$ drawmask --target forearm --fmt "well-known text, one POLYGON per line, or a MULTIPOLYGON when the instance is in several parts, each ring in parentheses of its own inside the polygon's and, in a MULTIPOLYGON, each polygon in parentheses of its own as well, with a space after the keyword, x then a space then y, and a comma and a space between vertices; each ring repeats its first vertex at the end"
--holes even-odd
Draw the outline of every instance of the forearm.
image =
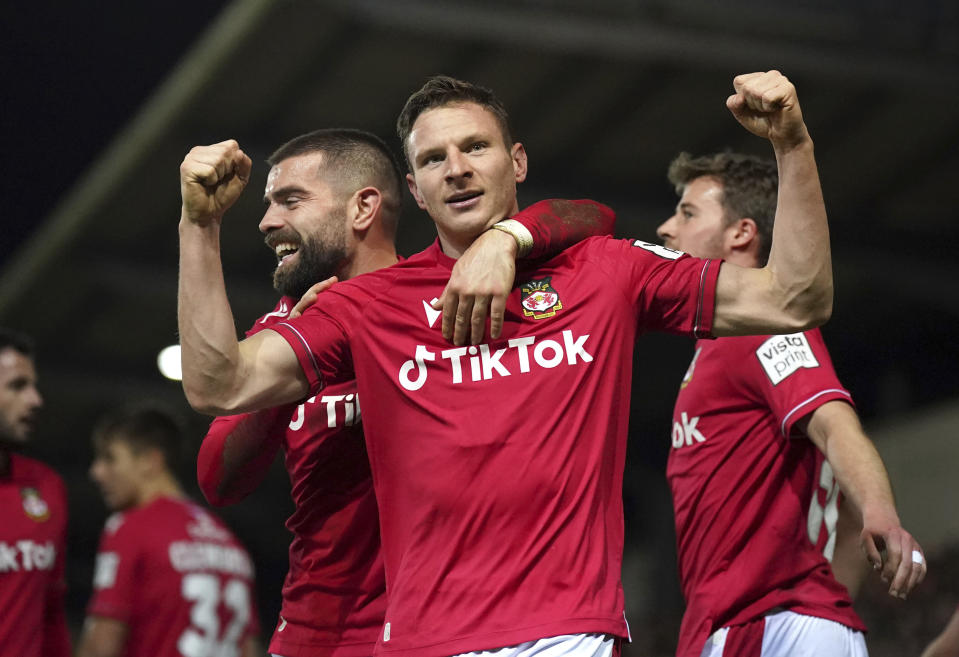
POLYGON ((291 411, 288 406, 253 413, 217 418, 211 426, 200 447, 197 459, 197 477, 200 488, 209 503, 218 506, 236 503, 251 493, 261 483, 281 446, 284 430, 289 421, 291 411))
POLYGON ((119 657, 122 653, 127 639, 127 626, 123 623, 110 618, 98 617, 86 617, 83 630, 77 646, 76 657, 119 657))
POLYGON ((221 405, 234 384, 240 365, 239 345, 232 313, 227 297, 220 256, 218 221, 202 227, 181 218, 179 230, 180 238, 180 263, 178 297, 178 325, 180 340, 184 392, 191 405, 198 411, 207 412, 214 406, 221 405))
POLYGON ((615 214, 611 208, 590 200, 549 199, 532 205, 512 217, 528 230, 532 239, 532 249, 523 257, 536 258, 552 256, 588 237, 612 234, 615 224, 615 214))
POLYGON ((959 609, 957 609, 941 634, 935 638, 923 652, 921 657, 959 657, 959 609))
POLYGON ((824 454, 843 493, 861 512, 864 523, 868 524, 868 520, 899 524, 889 477, 879 454, 872 442, 863 431, 857 415, 851 406, 841 401, 832 401, 814 410, 807 427, 808 435, 824 454))

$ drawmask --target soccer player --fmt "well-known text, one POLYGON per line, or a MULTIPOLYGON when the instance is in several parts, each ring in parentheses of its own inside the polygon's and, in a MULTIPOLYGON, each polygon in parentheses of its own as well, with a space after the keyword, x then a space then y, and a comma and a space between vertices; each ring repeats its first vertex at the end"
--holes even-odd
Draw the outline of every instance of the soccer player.
POLYGON ((503 648, 500 657, 536 654, 611 656, 618 639, 628 636, 620 578, 623 536, 622 479, 626 437, 631 354, 636 335, 649 329, 696 335, 799 330, 824 321, 831 311, 831 276, 826 219, 812 147, 792 84, 776 71, 738 76, 727 105, 744 127, 770 140, 781 163, 782 193, 774 254, 767 269, 749 269, 691 257, 645 242, 591 237, 548 260, 522 265, 506 305, 502 333, 481 344, 450 347, 428 305, 443 289, 457 258, 503 217, 517 212, 516 185, 526 179, 527 157, 521 144, 512 140, 503 106, 488 90, 446 77, 433 78, 408 100, 397 124, 410 169, 406 179, 415 199, 437 224, 438 241, 400 264, 335 285, 302 316, 238 342, 222 279, 217 241, 223 214, 243 189, 251 162, 234 144, 213 161, 188 158, 181 165, 180 277, 179 318, 186 395, 197 410, 222 414, 298 401, 350 376, 356 378, 377 502, 389 598, 378 653, 438 657, 503 648))
POLYGON ((124 408, 102 418, 93 431, 94 458, 89 472, 99 487, 108 508, 114 511, 105 524, 96 560, 92 597, 77 652, 78 657, 116 657, 122 655, 149 655, 153 657, 217 657, 223 655, 250 657, 256 654, 257 619, 253 596, 254 574, 252 561, 243 547, 221 521, 185 497, 172 469, 183 436, 175 419, 161 409, 144 406, 124 408))
POLYGON ((65 487, 61 478, 47 465, 17 453, 28 440, 35 418, 42 404, 33 357, 33 344, 25 335, 0 327, 0 657, 67 657, 71 652, 64 611, 65 579, 64 573, 67 515, 65 487))
MULTIPOLYGON (((863 432, 848 391, 839 383, 818 328, 786 335, 718 338, 698 341, 676 401, 667 475, 673 494, 682 589, 687 602, 676 655, 686 657, 818 655, 824 657, 866 655, 862 622, 853 610, 847 589, 835 579, 820 546, 830 555, 834 547, 839 488, 862 514, 861 548, 889 586, 890 595, 904 598, 924 576, 925 565, 920 546, 900 525, 886 471, 875 448, 863 432), (824 518, 829 536, 820 536, 824 518)), ((681 196, 674 214, 656 230, 668 248, 757 269, 768 261, 777 203, 777 163, 731 152, 695 158, 683 153, 670 165, 669 178, 681 196)))
MULTIPOLYGON (((286 524, 293 534, 280 618, 268 650, 275 655, 310 655, 316 657, 367 657, 372 654, 383 620, 386 602, 378 522, 355 382, 351 380, 328 386, 322 393, 300 404, 214 420, 198 455, 198 480, 207 499, 215 504, 234 503, 258 487, 277 452, 283 449, 296 509, 286 524)), ((288 318, 314 282, 334 276, 342 280, 397 263, 394 240, 402 196, 402 176, 387 146, 377 136, 357 130, 325 129, 299 136, 279 147, 269 159, 272 166, 265 193, 268 208, 259 227, 278 259, 273 285, 284 295, 274 309, 256 321, 248 336, 288 318)), ((596 203, 556 201, 535 205, 511 218, 508 227, 540 244, 576 240, 588 233, 610 233, 613 215, 596 203)), ((510 232, 492 231, 473 246, 470 257, 460 260, 447 294, 468 299, 471 288, 509 293, 519 244, 510 232)), ((202 156, 219 147, 195 148, 193 156, 202 156)), ((456 304, 466 313, 467 302, 456 304)))

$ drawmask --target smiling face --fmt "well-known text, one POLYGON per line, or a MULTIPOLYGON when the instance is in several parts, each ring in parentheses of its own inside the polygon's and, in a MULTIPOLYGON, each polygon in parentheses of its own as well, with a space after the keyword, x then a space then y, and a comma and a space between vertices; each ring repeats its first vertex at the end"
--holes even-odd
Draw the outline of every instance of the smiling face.
POLYGON ((461 255, 476 237, 496 222, 518 212, 515 185, 526 178, 527 164, 525 151, 520 143, 507 147, 501 128, 494 115, 478 104, 467 102, 442 106, 424 111, 414 122, 407 144, 412 173, 407 175, 409 187, 419 207, 428 212, 434 221, 445 252, 454 257, 461 255))
POLYGON ((723 203, 723 188, 717 179, 710 176, 704 176, 695 179, 686 184, 674 214, 657 228, 657 234, 667 247, 682 251, 701 258, 723 258, 729 255, 727 247, 727 235, 732 228, 726 224, 723 203))
POLYGON ((27 441, 33 426, 37 412, 42 405, 42 399, 37 388, 37 376, 32 359, 12 347, 0 349, 0 447, 21 445, 27 441))
POLYGON ((274 287, 283 294, 296 298, 301 297, 312 284, 338 274, 349 258, 346 199, 322 179, 323 153, 318 151, 283 159, 271 169, 267 182, 264 197, 268 207, 258 228, 266 235, 265 243, 277 255, 278 263, 274 275, 274 287))

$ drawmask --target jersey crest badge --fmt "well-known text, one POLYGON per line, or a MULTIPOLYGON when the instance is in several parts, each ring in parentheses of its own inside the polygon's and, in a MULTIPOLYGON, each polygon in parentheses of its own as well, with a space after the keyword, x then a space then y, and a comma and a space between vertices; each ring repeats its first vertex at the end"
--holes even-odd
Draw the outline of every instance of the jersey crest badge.
POLYGON ((685 374, 682 380, 680 388, 684 389, 692 380, 697 360, 701 352, 702 347, 697 348, 685 374))
POLYGON ((536 319, 542 319, 554 316, 563 306, 558 293, 551 285, 551 277, 546 277, 542 279, 535 279, 521 285, 521 301, 524 315, 536 319))
POLYGON ((27 516, 38 522, 43 522, 49 519, 50 515, 50 511, 48 503, 42 498, 36 488, 29 487, 25 487, 21 489, 21 495, 23 504, 23 508, 27 516))

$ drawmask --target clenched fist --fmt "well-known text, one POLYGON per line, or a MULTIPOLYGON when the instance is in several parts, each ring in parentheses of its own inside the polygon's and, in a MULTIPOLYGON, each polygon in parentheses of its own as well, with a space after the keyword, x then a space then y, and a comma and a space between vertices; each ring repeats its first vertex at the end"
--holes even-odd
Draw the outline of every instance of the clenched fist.
POLYGON ((744 74, 736 77, 733 82, 735 93, 727 99, 727 106, 738 121, 749 131, 773 142, 774 147, 792 148, 808 140, 809 136, 804 123, 795 88, 786 76, 777 71, 773 71, 744 74))
POLYGON ((212 145, 193 147, 180 165, 180 182, 182 201, 181 219, 203 227, 219 221, 240 195, 249 180, 252 164, 251 160, 240 148, 236 140, 229 140, 212 145))

